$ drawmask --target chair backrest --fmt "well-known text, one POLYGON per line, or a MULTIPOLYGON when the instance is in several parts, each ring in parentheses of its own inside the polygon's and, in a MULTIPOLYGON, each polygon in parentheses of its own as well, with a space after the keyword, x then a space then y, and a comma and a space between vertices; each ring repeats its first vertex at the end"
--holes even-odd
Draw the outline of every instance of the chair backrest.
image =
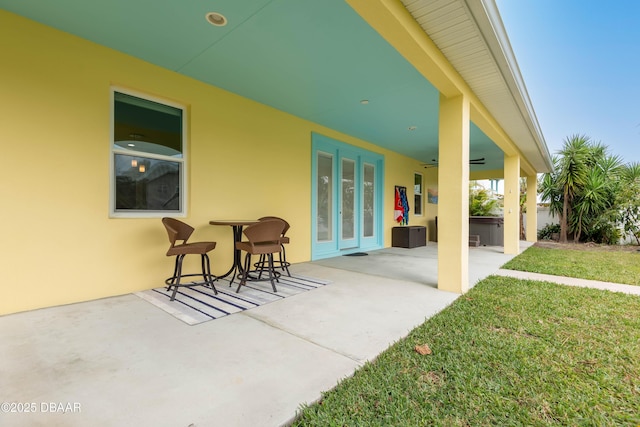
POLYGON ((279 217, 271 216, 266 216, 258 219, 258 221, 271 220, 273 219, 283 221, 284 223, 284 228, 282 232, 281 236, 285 236, 287 234, 286 233, 290 227, 290 224, 285 220, 279 217))
POLYGON ((283 219, 276 218, 264 219, 245 228, 243 232, 251 244, 270 242, 278 242, 283 233, 286 223, 283 219))
POLYGON ((183 243, 186 243, 188 239, 194 231, 194 228, 187 224, 183 222, 173 218, 166 217, 162 219, 162 222, 165 227, 167 231, 171 247, 175 246, 176 241, 183 241, 183 243))

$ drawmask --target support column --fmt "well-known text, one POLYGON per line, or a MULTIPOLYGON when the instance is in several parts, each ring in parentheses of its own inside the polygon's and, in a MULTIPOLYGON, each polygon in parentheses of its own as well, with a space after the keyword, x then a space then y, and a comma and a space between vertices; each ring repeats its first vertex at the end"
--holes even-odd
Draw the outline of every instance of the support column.
POLYGON ((508 157, 505 153, 504 160, 504 254, 519 254, 520 248, 520 215, 519 211, 520 189, 520 157, 517 155, 508 157))
POLYGON ((531 175, 527 177, 527 187, 526 218, 527 218, 526 225, 526 240, 529 242, 537 242, 537 175, 531 175))
POLYGON ((467 292, 469 285, 468 257, 469 213, 469 144, 470 110, 469 100, 463 95, 447 98, 441 94, 439 116, 438 201, 438 289, 458 293, 467 292))

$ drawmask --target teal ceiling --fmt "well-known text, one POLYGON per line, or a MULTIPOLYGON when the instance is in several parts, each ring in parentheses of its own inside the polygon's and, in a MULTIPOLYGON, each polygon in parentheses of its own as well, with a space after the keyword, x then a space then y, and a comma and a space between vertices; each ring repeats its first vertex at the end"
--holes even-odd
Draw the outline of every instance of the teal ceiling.
MULTIPOLYGON (((103 2, 82 0, 0 0, 0 7, 9 11, 246 97, 428 163, 437 157, 439 92, 342 0, 220 0, 214 1, 154 0, 112 0, 103 2), (212 26, 205 18, 207 12, 219 12, 227 18, 228 25, 220 27, 212 26)), ((471 130, 471 158, 486 157, 486 165, 472 166, 472 170, 503 168, 503 154, 485 134, 472 123, 471 130)))

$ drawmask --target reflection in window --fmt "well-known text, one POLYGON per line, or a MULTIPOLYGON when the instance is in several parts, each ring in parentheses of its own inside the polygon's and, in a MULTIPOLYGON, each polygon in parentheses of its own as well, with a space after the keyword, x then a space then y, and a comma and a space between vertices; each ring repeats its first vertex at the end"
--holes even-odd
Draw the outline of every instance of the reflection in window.
POLYGON ((330 241, 332 237, 332 212, 333 208, 332 204, 333 172, 333 157, 328 154, 319 152, 317 158, 317 239, 319 242, 324 241, 330 241))
POLYGON ((136 214, 154 212, 166 213, 170 212, 179 213, 183 212, 184 202, 183 180, 184 172, 184 109, 132 95, 114 91, 113 96, 113 167, 112 213, 131 213, 136 214))
POLYGON ((115 154, 115 170, 116 210, 123 210, 180 211, 180 169, 182 165, 180 163, 134 156, 115 154))

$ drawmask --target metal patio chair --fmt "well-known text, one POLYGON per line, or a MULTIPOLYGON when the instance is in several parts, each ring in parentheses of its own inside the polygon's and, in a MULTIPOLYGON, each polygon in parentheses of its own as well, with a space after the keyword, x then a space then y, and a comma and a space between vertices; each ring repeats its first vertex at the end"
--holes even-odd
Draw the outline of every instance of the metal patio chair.
POLYGON ((195 229, 189 225, 176 219, 165 217, 161 220, 169 236, 170 246, 166 254, 166 256, 176 256, 173 276, 166 279, 167 291, 173 289, 171 300, 172 302, 175 298, 179 287, 188 287, 201 285, 210 287, 216 295, 217 293, 214 283, 217 278, 211 274, 210 261, 207 253, 216 248, 216 242, 187 242, 187 241, 195 229), (192 254, 201 255, 201 273, 182 274, 182 266, 185 256, 192 254), (181 282, 184 277, 202 276, 203 281, 194 281, 187 283, 181 282))
MULTIPOLYGON (((278 266, 284 271, 285 271, 290 278, 291 275, 288 268, 290 265, 286 258, 286 249, 284 245, 290 243, 290 238, 286 234, 290 227, 290 224, 285 220, 279 217, 273 216, 266 216, 258 219, 259 221, 270 220, 278 220, 284 222, 284 228, 281 235, 279 239, 282 251, 279 253, 278 260, 274 260, 274 263, 278 266)), ((264 256, 261 256, 259 263, 263 263, 265 261, 264 256)))
POLYGON ((282 248, 280 241, 285 225, 284 221, 279 219, 266 219, 251 225, 244 229, 243 233, 247 237, 247 241, 236 242, 236 248, 246 252, 244 266, 241 272, 236 276, 241 280, 236 291, 239 292, 241 287, 246 284, 247 280, 261 280, 262 274, 266 269, 274 292, 277 292, 275 284, 281 274, 275 271, 274 265, 273 254, 281 252, 282 248), (265 258, 265 262, 257 263, 255 269, 251 270, 252 265, 251 260, 252 255, 259 255, 265 258))

